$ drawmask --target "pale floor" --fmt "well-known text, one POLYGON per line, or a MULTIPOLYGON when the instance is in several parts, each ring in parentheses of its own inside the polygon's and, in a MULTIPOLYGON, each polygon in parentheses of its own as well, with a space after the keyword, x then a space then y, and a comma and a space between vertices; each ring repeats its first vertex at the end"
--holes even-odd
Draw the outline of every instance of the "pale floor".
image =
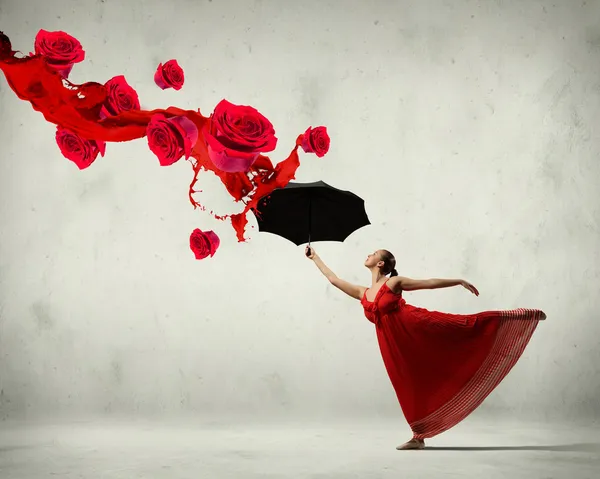
POLYGON ((407 428, 395 421, 374 420, 343 424, 246 424, 239 422, 201 422, 192 420, 164 422, 114 420, 32 424, 0 422, 0 479, 70 478, 133 479, 143 478, 156 479, 221 479, 290 478, 339 479, 346 478, 369 479, 427 479, 431 478, 542 479, 595 479, 600 477, 600 428, 558 424, 509 424, 504 421, 495 421, 495 426, 480 421, 468 421, 428 442, 428 448, 422 451, 396 451, 395 446, 409 438, 407 428))

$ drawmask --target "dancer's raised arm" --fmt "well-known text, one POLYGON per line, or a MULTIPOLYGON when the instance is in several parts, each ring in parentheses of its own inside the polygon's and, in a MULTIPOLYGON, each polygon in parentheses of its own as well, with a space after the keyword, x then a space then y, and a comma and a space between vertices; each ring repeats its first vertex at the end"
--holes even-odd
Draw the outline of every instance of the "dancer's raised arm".
POLYGON ((421 280, 398 276, 394 276, 389 280, 388 285, 393 291, 410 291, 428 289, 436 289, 452 287, 460 285, 462 286, 477 296, 479 295, 478 290, 470 283, 461 279, 442 279, 434 278, 421 280))
POLYGON ((310 254, 309 249, 307 245, 305 252, 308 258, 312 260, 323 274, 330 282, 333 285, 348 295, 356 299, 361 300, 365 292, 366 288, 361 286, 355 285, 339 278, 327 267, 317 254, 312 246, 310 248, 310 254))

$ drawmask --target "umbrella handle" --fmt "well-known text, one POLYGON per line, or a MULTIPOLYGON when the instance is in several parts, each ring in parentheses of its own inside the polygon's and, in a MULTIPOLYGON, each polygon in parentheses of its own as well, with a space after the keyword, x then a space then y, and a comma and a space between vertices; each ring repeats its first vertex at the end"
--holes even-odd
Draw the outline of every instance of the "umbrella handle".
POLYGON ((312 198, 309 199, 308 221, 308 247, 306 251, 306 256, 309 258, 312 252, 310 247, 311 237, 312 216, 312 198))

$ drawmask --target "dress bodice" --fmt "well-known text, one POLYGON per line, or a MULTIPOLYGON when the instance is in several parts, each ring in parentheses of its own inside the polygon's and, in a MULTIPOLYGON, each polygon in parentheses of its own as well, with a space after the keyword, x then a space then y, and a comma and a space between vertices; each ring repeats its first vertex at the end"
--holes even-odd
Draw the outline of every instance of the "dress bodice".
POLYGON ((376 296, 372 302, 366 299, 366 290, 363 295, 361 302, 368 320, 376 324, 381 318, 397 310, 405 304, 402 293, 395 293, 388 287, 386 281, 380 288, 376 296))

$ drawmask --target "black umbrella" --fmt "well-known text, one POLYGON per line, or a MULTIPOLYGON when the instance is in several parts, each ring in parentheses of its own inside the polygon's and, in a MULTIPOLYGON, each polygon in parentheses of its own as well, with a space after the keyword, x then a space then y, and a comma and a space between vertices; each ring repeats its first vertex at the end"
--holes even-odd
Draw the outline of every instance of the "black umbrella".
POLYGON ((342 242, 352 233, 362 227, 371 224, 365 210, 364 200, 353 193, 335 188, 322 181, 309 183, 288 183, 285 187, 276 189, 270 194, 260 200, 254 213, 257 219, 259 231, 278 235, 298 245, 306 243, 310 246, 311 241, 335 241, 342 242))

